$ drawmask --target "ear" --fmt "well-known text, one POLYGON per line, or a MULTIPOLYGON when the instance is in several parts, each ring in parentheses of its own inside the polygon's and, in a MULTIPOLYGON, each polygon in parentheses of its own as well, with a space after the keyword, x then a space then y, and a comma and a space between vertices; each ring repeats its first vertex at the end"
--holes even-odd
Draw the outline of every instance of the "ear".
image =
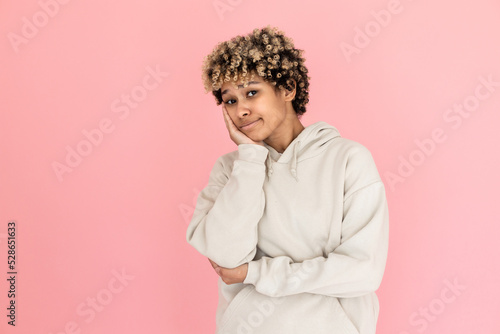
POLYGON ((284 95, 285 101, 290 101, 294 100, 296 92, 296 89, 297 85, 295 80, 293 79, 288 79, 287 81, 287 85, 290 87, 284 89, 284 95))

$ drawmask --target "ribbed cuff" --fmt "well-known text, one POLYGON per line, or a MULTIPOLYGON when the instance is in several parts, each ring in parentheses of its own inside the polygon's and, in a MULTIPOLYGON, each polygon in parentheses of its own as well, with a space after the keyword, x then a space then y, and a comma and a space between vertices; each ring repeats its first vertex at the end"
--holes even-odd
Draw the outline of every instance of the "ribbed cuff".
POLYGON ((238 147, 238 155, 240 160, 257 163, 264 163, 268 155, 269 151, 266 147, 256 144, 239 144, 238 147))
POLYGON ((248 266, 247 275, 243 282, 245 284, 251 284, 255 285, 260 274, 260 264, 258 260, 256 261, 252 261, 248 262, 248 266))

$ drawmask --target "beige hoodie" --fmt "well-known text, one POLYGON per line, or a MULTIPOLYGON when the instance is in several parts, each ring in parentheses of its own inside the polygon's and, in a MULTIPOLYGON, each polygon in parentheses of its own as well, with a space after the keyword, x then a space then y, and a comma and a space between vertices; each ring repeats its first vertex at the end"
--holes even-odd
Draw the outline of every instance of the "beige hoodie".
POLYGON ((389 216, 384 187, 371 154, 366 147, 354 141, 341 137, 337 129, 325 122, 320 121, 306 127, 290 144, 281 155, 269 145, 240 144, 237 149, 218 158, 210 174, 208 184, 198 195, 196 207, 186 233, 187 242, 199 252, 223 267, 234 268, 248 262, 248 273, 243 283, 227 284, 218 278, 219 300, 216 316, 216 334, 238 334, 242 333, 269 334, 285 333, 338 334, 374 334, 379 311, 378 299, 375 293, 381 282, 385 267, 388 249, 388 230, 389 216))

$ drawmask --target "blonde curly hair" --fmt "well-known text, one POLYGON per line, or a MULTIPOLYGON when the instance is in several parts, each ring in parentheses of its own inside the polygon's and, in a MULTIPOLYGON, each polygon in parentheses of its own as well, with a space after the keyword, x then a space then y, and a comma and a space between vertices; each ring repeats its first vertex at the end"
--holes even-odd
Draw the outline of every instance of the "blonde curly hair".
POLYGON ((222 83, 232 81, 236 89, 236 82, 241 78, 244 83, 244 87, 248 87, 248 82, 252 80, 256 73, 265 81, 273 85, 277 91, 281 88, 291 89, 296 88, 296 93, 292 105, 297 115, 303 115, 306 111, 306 105, 309 100, 309 82, 308 71, 304 63, 303 50, 295 48, 292 39, 287 37, 277 28, 269 25, 261 29, 255 28, 253 32, 245 36, 238 35, 227 41, 218 43, 211 53, 204 58, 202 69, 202 79, 206 94, 211 90, 219 106, 222 102, 221 91, 222 83), (295 86, 291 79, 295 80, 295 86))

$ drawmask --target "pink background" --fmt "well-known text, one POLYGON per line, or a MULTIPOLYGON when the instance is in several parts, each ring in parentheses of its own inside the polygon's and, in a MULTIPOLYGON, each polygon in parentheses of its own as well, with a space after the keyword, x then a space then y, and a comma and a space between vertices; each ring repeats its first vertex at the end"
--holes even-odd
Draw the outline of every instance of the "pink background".
POLYGON ((269 24, 280 28, 304 51, 311 78, 310 101, 302 122, 306 126, 322 119, 338 128, 342 136, 358 141, 370 149, 386 186, 390 212, 390 247, 385 276, 378 293, 381 308, 377 333, 499 333, 500 298, 498 174, 500 85, 500 2, 492 0, 464 1, 312 1, 308 5, 303 1, 72 1, 1 1, 0 6, 0 117, 1 151, 0 264, 0 332, 7 333, 214 333, 218 277, 207 260, 186 242, 185 235, 198 192, 205 186, 216 158, 237 148, 227 134, 221 111, 210 94, 204 95, 201 79, 201 61, 218 42, 269 24), (16 271, 16 328, 7 325, 7 222, 17 222, 16 271), (66 159, 69 149, 84 152, 69 168, 66 159), (465 104, 471 113, 461 116, 453 111, 454 105, 465 104), (61 176, 54 171, 53 163, 68 166, 61 176), (121 99, 133 94, 135 104, 129 108, 121 99), (481 85, 481 77, 497 83, 488 89, 481 85), (162 73, 156 81, 149 77, 148 68, 162 73), (341 49, 349 46, 358 50, 347 56, 341 49), (94 145, 84 135, 85 130, 94 134, 94 145), (217 13, 216 5, 226 5, 226 12, 217 13), (423 154, 416 142, 426 143, 423 154), (115 279, 122 270, 127 278, 115 279), (459 287, 447 291, 449 282, 459 287), (387 173, 400 178, 392 182, 387 173), (360 30, 370 33, 363 40, 360 30))

